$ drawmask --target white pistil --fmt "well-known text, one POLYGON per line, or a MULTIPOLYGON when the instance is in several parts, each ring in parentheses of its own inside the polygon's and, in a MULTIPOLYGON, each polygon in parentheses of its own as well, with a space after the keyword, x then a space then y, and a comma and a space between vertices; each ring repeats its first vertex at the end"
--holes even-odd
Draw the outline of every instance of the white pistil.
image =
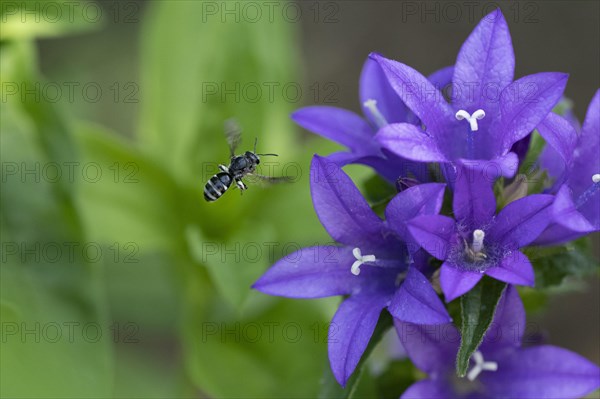
POLYGON ((592 176, 592 180, 594 184, 596 184, 600 183, 600 173, 598 174, 596 174, 592 176))
POLYGON ((367 99, 363 104, 369 111, 373 117, 378 128, 380 128, 388 124, 387 120, 385 118, 381 113, 377 107, 377 101, 373 99, 367 99))
POLYGON ((485 112, 483 109, 479 109, 472 113, 474 114, 470 114, 464 110, 460 110, 456 112, 455 116, 457 120, 461 120, 466 119, 470 124, 471 131, 478 131, 478 122, 476 121, 483 119, 485 116, 485 112))
POLYGON ((474 367, 468 372, 467 377, 469 381, 474 381, 479 375, 483 371, 497 371, 498 367, 497 362, 493 362, 489 361, 489 362, 484 361, 483 354, 479 351, 475 351, 472 357, 475 362, 474 367))
POLYGON ((357 248, 354 248, 352 252, 356 260, 353 264, 351 268, 352 275, 353 274, 357 276, 360 274, 360 266, 365 263, 369 262, 373 262, 377 261, 375 255, 362 255, 360 248, 356 247, 357 248))
POLYGON ((478 229, 473 232, 473 239, 472 248, 475 253, 478 253, 482 251, 484 244, 483 246, 484 237, 485 239, 485 234, 483 230, 478 229))

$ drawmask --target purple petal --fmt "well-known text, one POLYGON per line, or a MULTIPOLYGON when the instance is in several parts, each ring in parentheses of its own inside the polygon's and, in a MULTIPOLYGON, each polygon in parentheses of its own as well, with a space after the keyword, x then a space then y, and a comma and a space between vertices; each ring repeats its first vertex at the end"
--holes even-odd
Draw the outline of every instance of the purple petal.
POLYGON ((551 207, 554 197, 550 195, 534 194, 514 201, 509 204, 496 216, 495 221, 488 232, 489 239, 512 249, 517 249, 527 245, 536 239, 539 235, 547 226, 550 221, 550 215, 551 207))
MULTIPOLYGON (((502 176, 510 178, 514 176, 519 166, 518 156, 512 152, 507 153, 507 154, 493 158, 489 160, 473 160, 461 159, 457 160, 457 163, 469 169, 480 171, 491 184, 498 178, 502 176)), ((452 177, 455 181, 456 176, 452 177)))
POLYGON ((505 19, 501 11, 497 9, 483 18, 464 43, 459 53, 455 67, 453 82, 453 87, 455 91, 453 95, 453 103, 456 109, 462 109, 472 112, 481 108, 492 116, 497 108, 498 94, 513 81, 514 74, 515 60, 510 33, 505 19), (471 94, 469 85, 475 85, 473 92, 471 94))
MULTIPOLYGON (((537 128, 538 131, 545 140, 556 152, 556 153, 561 159, 564 166, 560 169, 566 172, 566 166, 570 164, 577 141, 577 133, 575 127, 564 118, 551 112, 537 128)), ((562 176, 553 176, 558 179, 558 185, 567 177, 564 175, 562 176)))
POLYGON ((445 296, 446 302, 450 302, 460 296, 461 296, 471 290, 483 277, 483 273, 461 270, 447 262, 446 262, 441 266, 440 281, 442 290, 445 296))
MULTIPOLYGON (((600 173, 600 131, 600 89, 596 93, 589 106, 579 142, 573 162, 570 175, 567 183, 576 197, 581 196, 591 185, 591 179, 594 174, 600 173)), ((591 196, 584 206, 580 207, 581 212, 596 229, 600 229, 600 190, 597 190, 595 194, 591 196)))
POLYGON ((456 233, 454 220, 448 217, 440 215, 423 215, 410 220, 407 224, 410 234, 419 245, 425 250, 438 259, 445 260, 451 247, 453 239, 456 233))
POLYGON ((399 157, 393 154, 377 155, 366 155, 354 152, 340 151, 324 157, 330 161, 341 167, 350 164, 362 164, 371 167, 380 175, 391 183, 395 183, 399 177, 411 174, 418 176, 425 181, 426 177, 422 171, 426 168, 423 168, 423 164, 410 161, 399 157))
POLYGON ((424 379, 413 384, 401 395, 400 399, 445 399, 454 398, 456 394, 453 391, 452 387, 447 383, 441 380, 424 379))
MULTIPOLYGON (((543 149, 537 161, 537 162, 542 169, 546 170, 548 175, 554 182, 552 187, 547 192, 552 193, 556 192, 560 186, 564 181, 563 177, 568 177, 568 171, 572 165, 565 164, 564 158, 556 149, 549 145, 545 145, 543 149)), ((561 116, 574 128, 578 135, 581 133, 581 124, 575 116, 570 108, 565 110, 564 114, 561 116)), ((569 154, 571 161, 579 151, 575 149, 575 154, 569 154)), ((576 146, 579 139, 576 139, 576 146)), ((530 135, 526 137, 532 137, 530 135)))
POLYGON ((531 133, 522 139, 518 141, 511 147, 510 152, 517 154, 519 166, 523 163, 529 150, 530 146, 531 138, 531 133))
POLYGON ((532 242, 532 245, 536 245, 547 246, 560 244, 577 239, 588 234, 588 233, 575 232, 564 227, 558 224, 551 224, 544 230, 536 240, 532 242))
POLYGON ((438 70, 434 72, 426 78, 439 90, 442 91, 444 90, 441 90, 451 85, 454 72, 454 66, 449 66, 438 70))
POLYGON ((526 76, 512 83, 502 91, 500 99, 500 108, 501 116, 500 121, 494 124, 490 133, 494 140, 502 140, 504 146, 498 146, 501 154, 510 149, 514 143, 526 136, 542 122, 561 98, 568 79, 568 74, 547 72, 526 76))
POLYGON ((577 132, 574 126, 564 118, 551 112, 537 128, 540 134, 550 146, 554 148, 567 165, 569 164, 574 150, 577 143, 577 132))
POLYGON ((600 149, 600 90, 598 90, 591 101, 584 122, 579 143, 573 165, 574 171, 569 182, 570 186, 575 190, 579 187, 578 183, 580 178, 583 184, 580 186, 587 188, 589 184, 589 174, 600 173, 600 157, 598 156, 600 149), (589 173, 580 173, 584 171, 589 171, 589 173))
POLYGON ((355 369, 370 340, 382 309, 390 298, 386 296, 377 296, 357 295, 350 297, 342 302, 333 318, 328 335, 328 351, 331 368, 336 379, 344 387, 348 379, 355 369))
POLYGON ((445 187, 445 184, 437 183, 429 183, 427 184, 421 184, 407 189, 396 195, 388 204, 385 211, 385 217, 388 224, 405 242, 412 239, 406 228, 405 223, 409 220, 419 215, 438 214, 442 205, 445 187))
POLYGON ((554 193, 560 185, 564 183, 565 176, 568 176, 568 168, 560 154, 551 146, 544 146, 544 147, 539 157, 534 165, 527 165, 528 168, 534 168, 538 164, 542 170, 546 172, 549 178, 553 181, 553 185, 549 188, 547 192, 554 193))
POLYGON ((373 152, 377 155, 378 147, 373 140, 374 130, 365 120, 358 115, 350 111, 334 107, 326 106, 311 106, 297 110, 290 116, 297 124, 306 129, 321 136, 334 141, 362 154, 373 152))
POLYGON ((534 272, 533 267, 527 257, 519 251, 515 250, 503 259, 498 266, 493 267, 487 270, 485 274, 498 280, 511 284, 533 286, 535 281, 534 272))
POLYGON ((377 243, 381 236, 381 230, 383 223, 373 212, 368 204, 350 178, 335 164, 319 156, 314 156, 311 166, 311 193, 314 206, 319 219, 332 238, 341 243, 349 245, 356 246, 361 243, 377 243))
POLYGON ((482 170, 472 170, 463 166, 459 166, 457 170, 458 174, 455 183, 453 203, 453 208, 456 220, 472 229, 479 229, 488 224, 494 215, 496 210, 496 201, 492 186, 494 179, 490 179, 482 170))
POLYGON ((370 120, 373 126, 378 126, 377 122, 368 108, 363 104, 368 100, 372 99, 377 101, 376 107, 388 123, 406 122, 409 111, 400 98, 392 88, 379 64, 371 58, 367 58, 362 69, 359 86, 361 106, 363 110, 363 114, 370 120))
POLYGON ((365 156, 356 154, 351 152, 344 151, 340 151, 331 154, 325 157, 327 160, 332 162, 341 167, 351 163, 355 163, 361 158, 365 156))
POLYGON ((403 123, 393 124, 385 126, 379 130, 374 139, 391 152, 407 159, 423 162, 448 162, 447 158, 438 147, 436 141, 415 125, 403 123))
POLYGON ((555 197, 552 207, 552 217, 553 221, 570 230, 575 232, 586 233, 594 232, 594 227, 578 210, 573 202, 571 192, 567 186, 562 186, 555 197))
POLYGON ((498 370, 494 372, 484 372, 480 375, 479 379, 486 388, 488 397, 497 397, 526 399, 551 398, 562 399, 581 398, 600 387, 600 369, 594 364, 577 354, 555 346, 539 346, 515 351, 503 359, 498 359, 498 370))
POLYGON ((403 322, 396 319, 394 322, 397 334, 409 357, 416 367, 427 373, 434 373, 451 370, 453 369, 460 342, 460 334, 453 324, 451 323, 441 325, 427 326, 403 322))
POLYGON ((388 308, 389 312, 396 318, 402 321, 421 325, 438 324, 444 324, 452 321, 444 305, 425 276, 418 271, 415 267, 410 267, 406 278, 400 287, 396 292, 388 308))
POLYGON ((523 304, 516 288, 509 285, 506 289, 497 307, 493 321, 485 335, 481 348, 482 352, 491 352, 503 349, 507 347, 517 348, 521 346, 522 339, 526 326, 526 316, 523 304))
POLYGON ((573 240, 596 230, 594 226, 577 210, 573 202, 570 189, 564 184, 556 195, 552 207, 552 220, 549 225, 534 242, 535 245, 553 245, 562 243, 573 240))
POLYGON ((340 295, 349 295, 357 289, 366 276, 361 275, 356 276, 351 273, 350 269, 355 259, 351 252, 351 248, 332 246, 319 246, 305 248, 288 255, 275 263, 252 287, 259 291, 271 295, 295 298, 317 298, 340 295))
POLYGON ((355 163, 360 163, 371 167, 379 173, 383 177, 387 179, 391 183, 395 184, 398 178, 406 176, 413 175, 423 182, 429 179, 426 169, 422 163, 414 162, 400 157, 384 149, 382 151, 383 156, 368 156, 360 158, 355 163))
POLYGON ((441 134, 445 132, 447 126, 454 116, 450 106, 445 100, 439 90, 425 77, 411 67, 395 61, 387 59, 378 54, 373 53, 369 56, 379 63, 393 88, 410 110, 412 110, 427 127, 428 131, 435 132, 441 134))

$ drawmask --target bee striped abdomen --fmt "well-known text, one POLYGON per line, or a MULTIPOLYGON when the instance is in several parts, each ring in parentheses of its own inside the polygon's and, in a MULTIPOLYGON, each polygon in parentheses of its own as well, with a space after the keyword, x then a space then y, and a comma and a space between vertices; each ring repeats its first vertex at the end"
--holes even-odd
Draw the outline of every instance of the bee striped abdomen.
POLYGON ((210 202, 215 201, 223 195, 227 191, 231 184, 232 180, 230 175, 224 172, 220 172, 209 179, 205 186, 204 191, 204 197, 206 201, 210 202))

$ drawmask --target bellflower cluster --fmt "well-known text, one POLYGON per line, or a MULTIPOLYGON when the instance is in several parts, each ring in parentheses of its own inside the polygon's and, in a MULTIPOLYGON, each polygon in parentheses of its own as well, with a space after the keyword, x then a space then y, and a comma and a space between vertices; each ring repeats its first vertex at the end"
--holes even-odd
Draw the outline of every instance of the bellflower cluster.
MULTIPOLYGON (((399 176, 413 175, 421 181, 429 181, 426 168, 419 164, 398 156, 382 147, 373 137, 378 129, 390 123, 400 123, 419 124, 420 122, 413 112, 408 109, 392 88, 378 63, 369 58, 364 64, 360 79, 360 100, 365 119, 352 111, 330 106, 312 106, 299 109, 292 114, 292 119, 304 128, 347 147, 349 151, 343 151, 328 155, 328 159, 340 166, 356 163, 372 167, 380 175, 393 183, 399 176)), ((429 76, 429 81, 439 87, 446 86, 451 80, 454 67, 446 67, 429 76)))
MULTIPOLYGON (((562 131, 571 131, 566 140, 559 141, 542 155, 542 165, 548 169, 549 173, 556 181, 555 186, 559 187, 554 201, 552 215, 552 222, 535 242, 541 245, 548 245, 560 243, 575 239, 593 232, 600 231, 600 89, 595 94, 588 108, 581 133, 577 136, 574 125, 567 127, 562 131)), ((538 128, 540 132, 553 128, 542 125, 538 128)))
POLYGON ((493 191, 483 173, 474 170, 470 175, 462 174, 456 182, 453 199, 454 218, 441 215, 425 215, 416 217, 409 222, 408 227, 412 235, 421 246, 439 260, 445 261, 441 267, 440 282, 447 301, 451 301, 467 292, 479 282, 484 274, 507 283, 534 286, 534 273, 531 262, 518 250, 530 243, 545 229, 549 222, 550 209, 554 196, 539 194, 530 195, 510 203, 496 215, 496 203, 493 191))
POLYGON ((315 155, 311 167, 311 192, 315 209, 322 224, 338 245, 317 246, 303 249, 280 260, 255 283, 254 288, 268 294, 296 298, 317 298, 341 295, 348 296, 340 306, 332 321, 336 329, 335 342, 329 345, 329 355, 332 369, 337 379, 343 386, 354 370, 368 344, 381 312, 385 307, 396 319, 421 324, 443 324, 451 320, 443 304, 425 276, 420 272, 406 244, 410 239, 405 225, 406 221, 418 215, 437 214, 441 207, 445 185, 437 183, 422 184, 408 189, 400 193, 390 202, 385 211, 387 221, 381 220, 371 209, 349 177, 335 164, 315 155))
POLYGON ((600 230, 600 90, 593 97, 581 130, 573 116, 564 117, 553 112, 566 86, 567 74, 547 71, 514 80, 515 59, 507 23, 499 10, 484 18, 465 41, 454 64, 427 78, 405 64, 372 53, 365 63, 360 80, 360 99, 365 117, 334 107, 306 107, 291 115, 300 126, 346 146, 349 150, 322 157, 315 154, 311 166, 311 196, 316 213, 333 242, 326 245, 304 248, 277 261, 252 287, 269 295, 297 298, 344 297, 330 325, 336 337, 328 345, 329 362, 336 381, 344 387, 362 360, 384 311, 392 317, 402 345, 413 364, 429 376, 410 386, 401 398, 578 398, 600 387, 600 368, 577 354, 550 345, 522 347, 525 313, 517 286, 536 287, 537 258, 527 258, 532 246, 564 248, 563 244, 600 230), (406 178, 412 183, 389 198, 381 218, 341 167, 350 163, 366 164, 392 184, 406 178), (539 153, 530 150, 534 131, 546 145, 536 163, 548 178, 543 185, 520 185, 524 177, 513 178, 527 156, 539 153), (478 339, 463 322, 478 319, 483 330, 478 339), (460 333, 449 316, 461 312, 462 328, 460 333), (444 175, 437 182, 430 170, 431 165, 441 167, 444 175), (496 293, 482 290, 486 282, 497 288, 496 293))
POLYGON ((512 398, 527 399, 550 398, 580 398, 598 387, 598 367, 584 358, 570 351, 550 345, 523 347, 522 342, 526 325, 523 304, 515 288, 509 285, 497 307, 493 323, 481 345, 471 358, 469 371, 466 378, 458 379, 454 371, 455 357, 460 339, 460 333, 452 324, 444 325, 434 328, 420 326, 399 321, 395 322, 398 335, 409 357, 420 370, 428 374, 427 378, 420 381, 409 387, 400 398, 405 399, 458 398, 512 398))

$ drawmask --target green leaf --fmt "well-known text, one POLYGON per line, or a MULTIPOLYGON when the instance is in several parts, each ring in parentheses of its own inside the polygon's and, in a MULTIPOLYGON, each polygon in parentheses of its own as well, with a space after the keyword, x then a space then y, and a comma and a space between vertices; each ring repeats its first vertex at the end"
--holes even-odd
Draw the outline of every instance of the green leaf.
POLYGON ((383 214, 385 208, 389 202, 397 193, 396 189, 388 182, 378 175, 376 173, 364 181, 362 190, 367 200, 372 204, 372 208, 379 214, 383 214))
POLYGON ((376 381, 378 394, 378 397, 383 398, 399 398, 406 389, 416 382, 420 373, 408 357, 401 360, 395 360, 391 362, 383 373, 377 377, 376 381))
POLYGON ((103 8, 96 3, 81 1, 57 0, 53 1, 31 0, 23 0, 16 2, 4 2, 1 8, 2 28, 0 35, 0 40, 17 40, 54 37, 101 28, 104 24, 102 17, 103 8))
POLYGON ((536 289, 528 287, 518 287, 519 295, 520 296, 527 314, 531 314, 542 311, 546 308, 547 303, 549 294, 548 291, 536 289))
POLYGON ((184 304, 182 337, 183 351, 186 355, 186 364, 190 377, 196 386, 208 397, 248 398, 267 397, 315 397, 321 370, 313 362, 326 354, 326 329, 330 315, 324 317, 319 310, 324 301, 302 301, 261 297, 268 300, 262 304, 260 313, 238 314, 216 297, 214 289, 198 283, 198 279, 188 278, 189 295, 184 304))
POLYGON ((124 139, 97 125, 84 123, 78 123, 76 130, 77 142, 82 152, 81 171, 77 178, 78 188, 78 201, 87 232, 93 239, 103 243, 111 244, 116 242, 122 244, 132 243, 142 251, 149 250, 153 251, 162 250, 182 254, 186 251, 182 238, 186 218, 193 218, 194 214, 186 214, 184 206, 186 196, 168 173, 124 139))
POLYGON ((377 174, 374 174, 363 183, 364 195, 369 201, 374 203, 389 200, 397 193, 396 189, 388 182, 377 174))
POLYGON ((532 172, 537 166, 537 160, 539 157, 545 146, 545 141, 540 134, 536 131, 531 133, 531 138, 529 148, 526 156, 524 160, 519 169, 519 174, 524 174, 530 176, 532 172))
MULTIPOLYGON (((58 180, 42 171, 52 163, 55 170, 66 162, 79 160, 69 125, 63 114, 39 92, 33 92, 30 99, 10 98, 2 102, 2 117, 0 121, 0 148, 3 167, 14 166, 10 173, 3 174, 0 221, 3 257, 0 269, 0 323, 3 329, 0 397, 109 397, 112 392, 113 363, 111 333, 106 310, 101 269, 95 268, 82 251, 82 247, 90 243, 84 235, 74 197, 75 187, 66 180, 58 180)), ((30 43, 8 43, 2 45, 2 78, 15 82, 35 81, 30 43)))
POLYGON ((480 345, 486 332, 491 324, 499 301, 505 289, 506 284, 490 278, 484 277, 472 290, 460 298, 462 312, 461 339, 461 343, 457 357, 456 369, 459 377, 464 377, 468 370, 470 358, 480 345))
MULTIPOLYGON (((295 26, 277 18, 272 22, 265 17, 254 23, 229 19, 224 23, 218 16, 206 14, 207 1, 182 2, 176 7, 164 2, 156 2, 149 5, 142 31, 142 64, 140 92, 143 96, 141 103, 138 136, 143 147, 164 164, 181 181, 194 181, 210 164, 226 162, 229 154, 223 133, 223 122, 230 117, 237 117, 243 130, 243 141, 240 150, 251 149, 254 138, 258 136, 258 147, 260 151, 287 154, 295 151, 293 136, 289 133, 291 124, 288 115, 297 104, 285 94, 284 85, 298 86, 293 40, 295 26)), ((304 87, 304 95, 311 91, 304 87)))
POLYGON ((384 310, 381 314, 368 346, 362 356, 360 361, 351 377, 348 380, 345 388, 341 387, 335 378, 329 366, 329 360, 327 362, 318 398, 321 399, 329 399, 333 398, 340 399, 349 399, 362 397, 361 392, 361 386, 365 379, 367 384, 370 384, 370 377, 366 368, 366 362, 372 352, 388 330, 393 324, 392 317, 384 310))
POLYGON ((591 241, 590 237, 583 237, 583 238, 573 241, 565 245, 547 248, 539 247, 531 247, 526 249, 525 252, 535 268, 536 288, 541 289, 553 287, 561 285, 566 277, 571 276, 580 278, 600 270, 599 262, 591 255, 591 241))
POLYGON ((267 267, 276 260, 272 258, 275 253, 275 246, 277 242, 271 226, 267 225, 241 222, 246 226, 226 241, 216 240, 209 240, 203 237, 198 227, 190 224, 186 230, 186 237, 192 258, 199 264, 206 267, 213 283, 218 290, 221 297, 229 302, 232 307, 239 311, 250 293, 250 287, 260 276, 267 267))

